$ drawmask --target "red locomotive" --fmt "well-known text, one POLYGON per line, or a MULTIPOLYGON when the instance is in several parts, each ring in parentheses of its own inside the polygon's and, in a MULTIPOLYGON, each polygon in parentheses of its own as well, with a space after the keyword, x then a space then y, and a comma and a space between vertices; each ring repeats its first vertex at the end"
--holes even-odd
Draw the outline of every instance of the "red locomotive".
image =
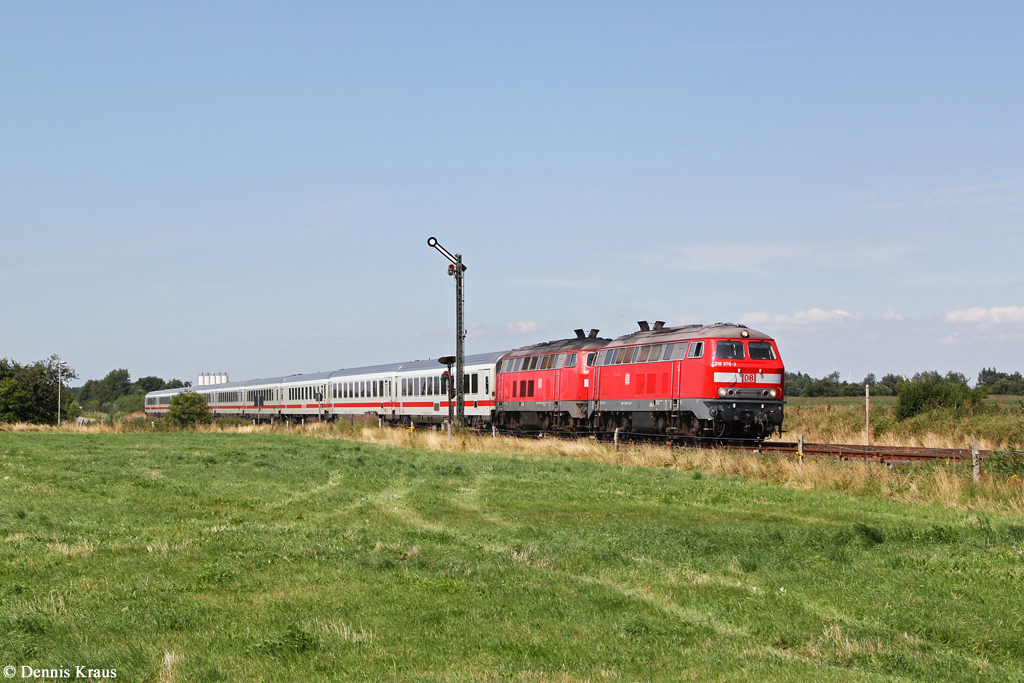
POLYGON ((782 428, 783 414, 784 367, 773 339, 764 334, 735 324, 695 325, 667 328, 659 321, 652 327, 640 321, 640 331, 612 340, 598 339, 596 329, 588 336, 578 329, 576 339, 544 343, 515 350, 499 362, 493 420, 500 427, 512 430, 545 430, 579 432, 606 432, 620 427, 623 431, 686 437, 763 438, 782 428))

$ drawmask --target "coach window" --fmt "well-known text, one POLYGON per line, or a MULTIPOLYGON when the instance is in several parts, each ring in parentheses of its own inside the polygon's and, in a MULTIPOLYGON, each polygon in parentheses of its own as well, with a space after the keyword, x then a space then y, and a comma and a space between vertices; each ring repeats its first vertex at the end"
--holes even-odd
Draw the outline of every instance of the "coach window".
POLYGON ((577 357, 577 353, 572 353, 567 355, 564 365, 565 368, 572 368, 576 366, 577 357))
POLYGON ((745 354, 742 341, 735 341, 721 340, 716 343, 715 357, 719 359, 745 359, 745 354))
POLYGON ((471 377, 471 383, 472 387, 470 393, 475 394, 479 393, 478 374, 474 373, 471 377))
POLYGON ((485 388, 484 393, 488 396, 490 395, 489 384, 489 375, 485 374, 484 376, 485 388))

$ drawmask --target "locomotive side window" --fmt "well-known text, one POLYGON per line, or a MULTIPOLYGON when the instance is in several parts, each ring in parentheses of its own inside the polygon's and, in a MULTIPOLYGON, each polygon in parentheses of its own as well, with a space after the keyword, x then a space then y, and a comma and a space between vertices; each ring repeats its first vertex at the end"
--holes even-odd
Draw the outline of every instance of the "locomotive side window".
POLYGON ((572 368, 576 366, 577 357, 577 353, 570 353, 566 358, 564 368, 572 368))
POLYGON ((587 367, 591 367, 594 365, 596 358, 596 353, 591 352, 587 354, 586 363, 587 367))
POLYGON ((512 397, 515 398, 517 397, 517 384, 516 380, 511 382, 512 390, 512 397))
POLYGON ((753 360, 775 360, 776 358, 773 348, 769 342, 756 342, 752 341, 748 343, 749 356, 753 360))
POLYGON ((534 395, 534 380, 529 380, 528 383, 527 387, 528 397, 533 397, 534 395))
POLYGON ((519 384, 520 384, 519 389, 520 397, 526 398, 526 387, 527 383, 526 380, 521 380, 519 384))
POLYGON ((695 342, 691 342, 689 346, 689 351, 687 355, 688 358, 700 358, 703 356, 704 346, 704 341, 697 341, 695 342))
POLYGON ((721 340, 716 343, 715 356, 719 359, 745 359, 745 354, 742 341, 733 341, 721 340))

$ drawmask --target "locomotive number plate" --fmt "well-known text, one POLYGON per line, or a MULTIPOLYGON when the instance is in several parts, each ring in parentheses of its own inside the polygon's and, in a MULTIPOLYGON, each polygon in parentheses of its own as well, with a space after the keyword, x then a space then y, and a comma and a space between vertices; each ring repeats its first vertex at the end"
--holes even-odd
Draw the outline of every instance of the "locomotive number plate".
POLYGON ((755 373, 742 373, 742 383, 755 383, 755 373))

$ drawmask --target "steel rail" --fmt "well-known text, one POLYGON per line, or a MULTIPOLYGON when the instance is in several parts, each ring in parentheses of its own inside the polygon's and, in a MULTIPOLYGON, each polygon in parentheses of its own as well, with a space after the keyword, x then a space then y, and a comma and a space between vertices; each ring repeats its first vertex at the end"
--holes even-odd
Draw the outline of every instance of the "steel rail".
MULTIPOLYGON (((973 457, 970 449, 910 447, 844 444, 803 443, 803 457, 817 457, 835 460, 869 460, 888 464, 935 461, 972 461, 973 457)), ((624 446, 630 443, 655 443, 661 445, 691 447, 722 447, 742 449, 754 453, 773 453, 795 455, 800 453, 800 445, 795 442, 785 442, 727 439, 719 439, 704 437, 660 435, 619 431, 624 446)), ((601 442, 609 442, 614 435, 612 431, 578 433, 497 429, 497 434, 522 438, 553 438, 575 440, 583 438, 593 438, 601 442)), ((979 450, 979 459, 986 459, 992 455, 992 450, 979 450)), ((479 433, 484 434, 490 431, 481 429, 479 433)))

